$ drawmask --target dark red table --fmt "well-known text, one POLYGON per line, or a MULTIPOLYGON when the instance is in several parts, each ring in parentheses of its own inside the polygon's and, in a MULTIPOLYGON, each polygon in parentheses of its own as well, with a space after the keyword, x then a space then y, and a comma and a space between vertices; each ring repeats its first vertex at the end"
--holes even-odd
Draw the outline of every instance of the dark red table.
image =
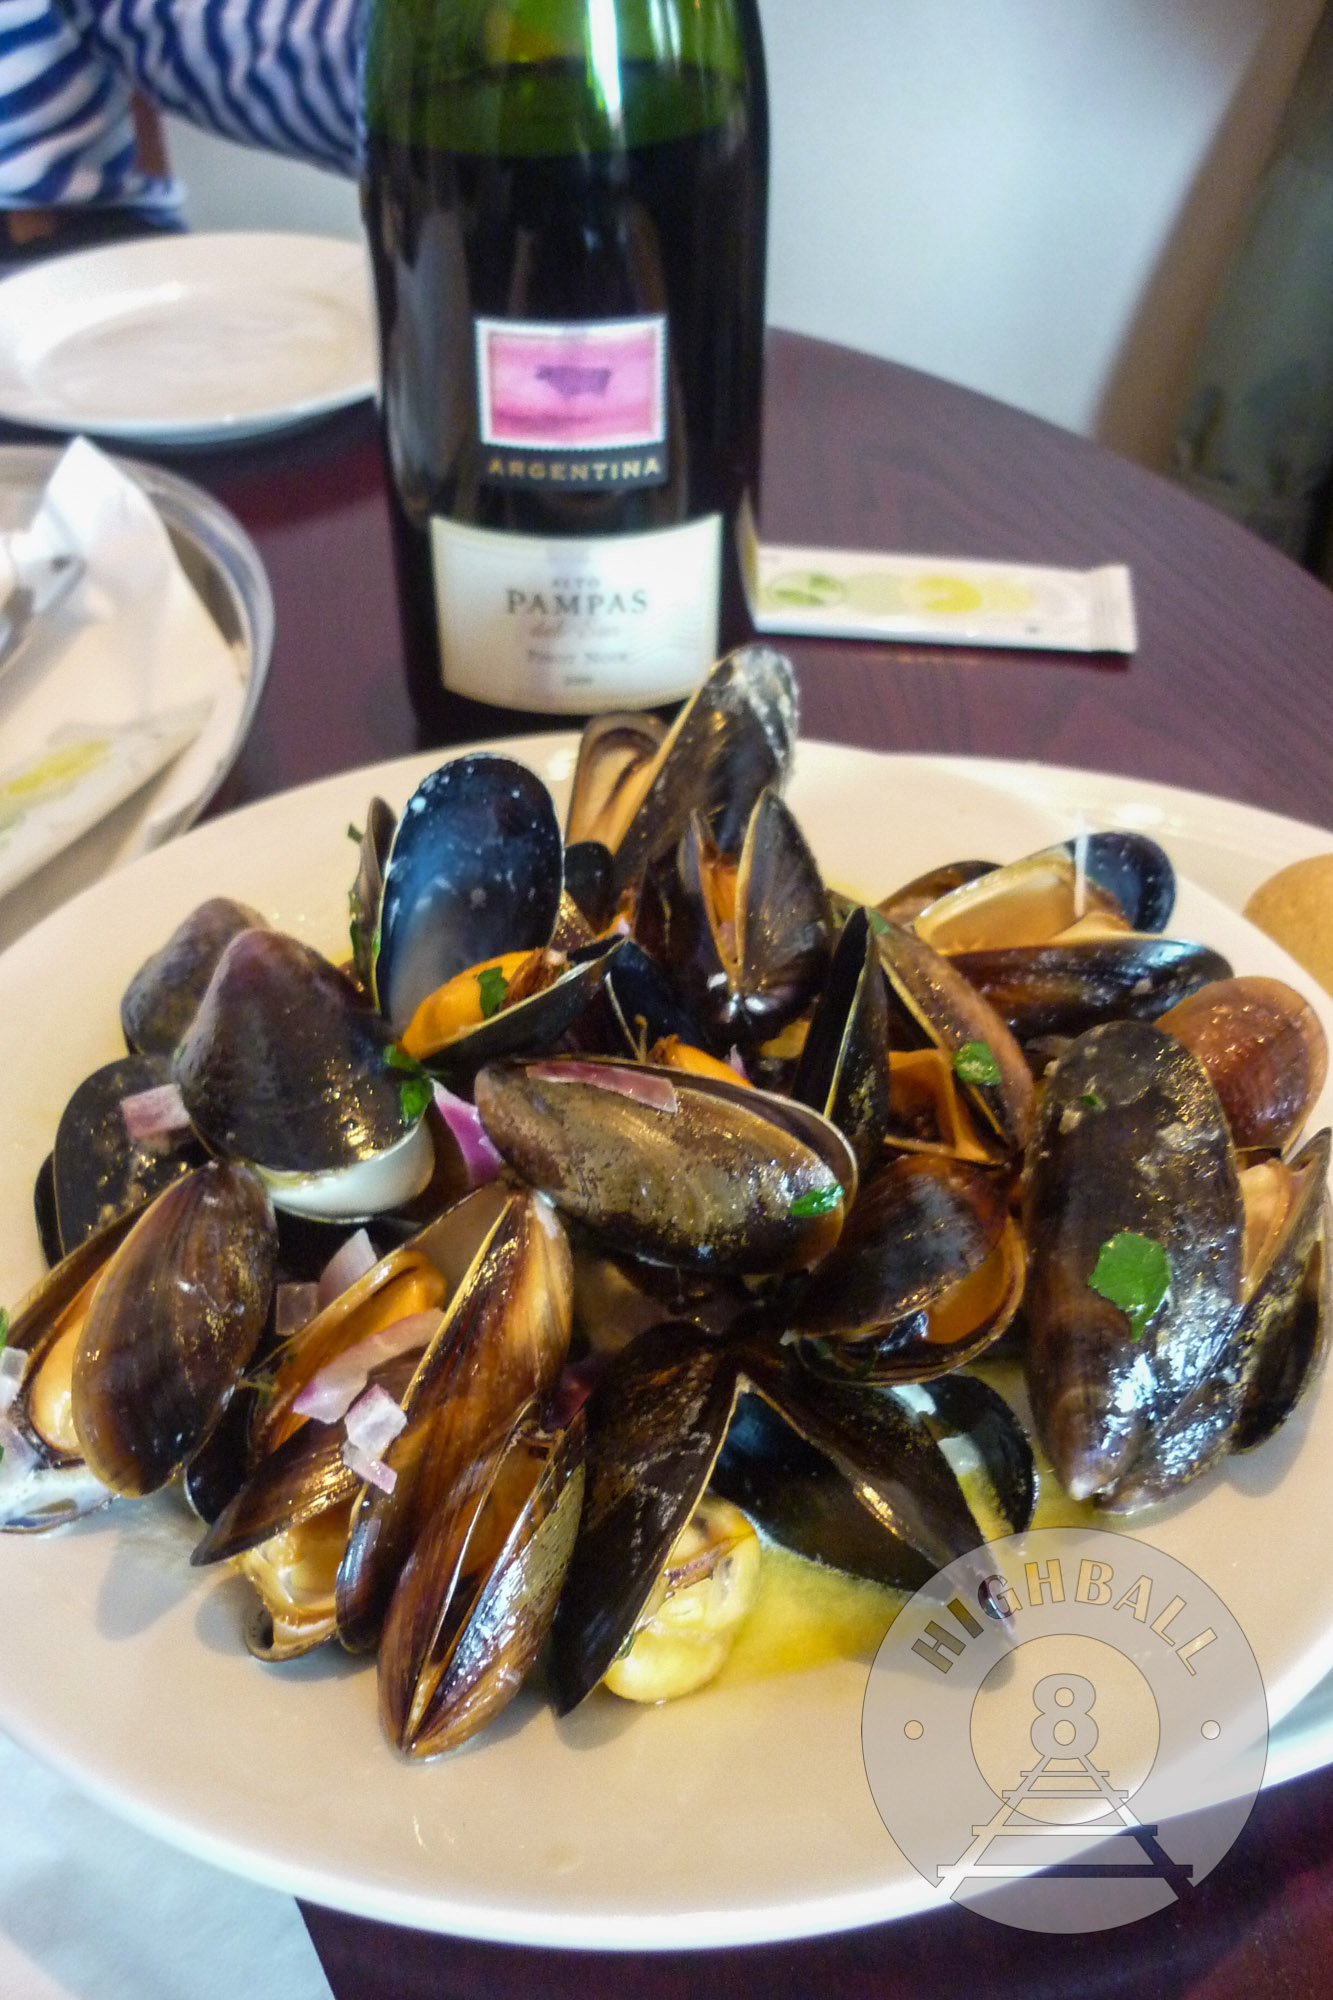
MULTIPOLYGON (((808 735, 875 747, 1045 759, 1185 784, 1327 824, 1333 821, 1333 593, 1234 525, 1142 470, 1024 414, 913 372, 827 345, 778 333, 770 352, 763 527, 769 539, 1078 565, 1127 560, 1133 571, 1142 642, 1131 662, 794 641, 808 735)), ((1261 1796, 1244 1835, 1211 1876, 1170 1909, 1129 1928, 1083 1939, 1014 1933, 955 1907, 919 1919, 810 1943, 697 1954, 628 1957, 509 1949, 393 1930, 310 1906, 305 1917, 338 2000, 497 2000, 512 1995, 640 2000, 641 1996, 809 1994, 935 2000, 943 1992, 999 1997, 1133 1994, 1137 2000, 1295 2000, 1333 1987, 1333 1770, 1261 1796)), ((222 497, 254 535, 272 578, 279 628, 270 684, 256 725, 220 807, 418 746, 402 682, 386 517, 372 415, 362 408, 303 433, 231 453, 175 455, 169 462, 222 497)))

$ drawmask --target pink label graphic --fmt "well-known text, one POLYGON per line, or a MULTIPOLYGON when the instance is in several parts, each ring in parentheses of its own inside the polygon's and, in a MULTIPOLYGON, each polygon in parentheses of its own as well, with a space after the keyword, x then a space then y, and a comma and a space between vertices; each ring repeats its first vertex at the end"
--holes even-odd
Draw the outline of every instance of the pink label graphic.
POLYGON ((478 319, 476 323, 480 432, 483 444, 526 450, 601 451, 660 445, 664 440, 665 317, 569 324, 478 319))

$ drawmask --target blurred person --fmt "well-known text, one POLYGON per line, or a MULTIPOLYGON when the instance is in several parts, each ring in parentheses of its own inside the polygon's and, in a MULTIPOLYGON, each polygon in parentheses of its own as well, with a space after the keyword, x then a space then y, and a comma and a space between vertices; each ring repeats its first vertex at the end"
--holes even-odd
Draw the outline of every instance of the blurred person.
POLYGON ((169 110, 216 133, 349 174, 356 173, 359 73, 364 0, 0 0, 0 271, 54 252, 182 226, 183 189, 165 159, 155 109, 169 110))

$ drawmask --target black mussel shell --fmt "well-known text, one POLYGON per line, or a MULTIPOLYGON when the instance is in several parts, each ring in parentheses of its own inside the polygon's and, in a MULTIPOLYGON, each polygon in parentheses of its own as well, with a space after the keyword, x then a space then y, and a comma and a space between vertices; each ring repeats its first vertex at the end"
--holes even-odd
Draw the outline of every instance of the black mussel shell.
POLYGON ((386 865, 374 970, 374 991, 381 1012, 401 1033, 422 1000, 460 972, 506 953, 545 947, 556 923, 562 892, 562 845, 558 819, 547 789, 531 770, 509 758, 480 753, 457 758, 426 777, 406 803, 386 865))
POLYGON ((850 1141, 864 1177, 881 1158, 890 1119, 888 996, 869 913, 859 906, 849 913, 836 946, 825 987, 816 1006, 791 1086, 791 1095, 829 1118, 850 1141))
POLYGON ((1072 1496, 1112 1505, 1173 1430, 1181 1435, 1171 1453, 1175 1483, 1198 1467, 1228 1420, 1235 1378, 1228 1360, 1240 1316, 1243 1210, 1235 1157, 1224 1114, 1202 1067, 1182 1045, 1150 1024, 1126 1021, 1095 1028, 1075 1042, 1047 1077, 1030 1152, 1024 1222, 1031 1262, 1026 1300, 1028 1388, 1039 1434, 1060 1480, 1072 1496), (1170 1276, 1166 1295, 1140 1327, 1090 1283, 1106 1245, 1121 1236, 1143 1239, 1164 1251, 1170 1276))
POLYGON ((909 925, 924 911, 953 890, 992 872, 1000 865, 992 861, 967 859, 942 865, 920 875, 880 900, 875 906, 877 913, 900 925, 909 925))
POLYGON ((72 1394, 73 1422, 89 1467, 110 1489, 137 1496, 162 1487, 201 1445, 223 1412, 260 1340, 269 1310, 276 1253, 276 1225, 264 1185, 249 1166, 214 1161, 168 1187, 140 1216, 103 1271, 89 1306, 73 1357, 72 1394))
POLYGON ((188 1127, 151 1139, 131 1140, 121 1106, 125 1098, 172 1083, 172 1065, 167 1055, 128 1055, 98 1069, 78 1086, 62 1113, 54 1143, 52 1188, 60 1252, 63 1256, 113 1217, 144 1205, 173 1180, 205 1161, 204 1150, 188 1127))
POLYGON ((977 988, 1022 1043, 1054 1035, 1075 1037, 1104 1021, 1123 1018, 1153 1020, 1208 983, 1230 977, 1231 965, 1221 954, 1201 944, 1133 933, 954 954, 950 962, 977 988))
POLYGON ((1046 942, 1083 915, 1100 911, 1143 933, 1162 930, 1175 902, 1175 873, 1167 856, 1156 842, 1135 832, 1091 832, 979 874, 920 910, 914 920, 919 934, 937 949, 947 952, 1046 942))
POLYGON ((566 889, 585 919, 596 932, 610 924, 615 911, 614 863, 610 850, 599 840, 583 840, 566 846, 564 860, 564 877, 566 889))
POLYGON ((378 928, 385 871, 396 825, 393 811, 381 797, 373 796, 368 804, 365 825, 360 834, 357 872, 349 897, 350 932, 353 966, 356 976, 367 991, 372 989, 375 936, 378 928))
POLYGON ((224 955, 175 1061, 175 1075, 191 1120, 206 1143, 220 1155, 252 1161, 272 1172, 316 1173, 352 1165, 387 1150, 417 1125, 424 1105, 404 1093, 405 1075, 391 1060, 392 1032, 367 1006, 353 983, 311 948, 278 932, 252 930, 235 939, 224 955))
POLYGON ((220 896, 202 903, 179 925, 163 947, 146 961, 128 985, 121 1003, 121 1025, 129 1050, 170 1056, 188 1029, 218 962, 232 940, 244 930, 263 927, 266 920, 256 909, 220 896))

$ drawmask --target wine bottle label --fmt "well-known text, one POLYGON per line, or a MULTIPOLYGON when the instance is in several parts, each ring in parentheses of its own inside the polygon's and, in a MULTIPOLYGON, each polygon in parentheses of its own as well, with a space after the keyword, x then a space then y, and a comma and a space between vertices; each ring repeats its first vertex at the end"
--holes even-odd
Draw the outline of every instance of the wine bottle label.
POLYGON ((477 319, 475 327, 482 482, 502 486, 553 485, 635 488, 664 484, 668 476, 666 437, 666 318, 654 317, 573 323, 477 319))
POLYGON ((701 680, 717 656, 722 517, 715 514, 679 526, 640 534, 581 540, 552 539, 481 529, 433 516, 431 537, 443 684, 453 691, 497 706, 579 714, 615 706, 647 706, 681 697, 701 680))

